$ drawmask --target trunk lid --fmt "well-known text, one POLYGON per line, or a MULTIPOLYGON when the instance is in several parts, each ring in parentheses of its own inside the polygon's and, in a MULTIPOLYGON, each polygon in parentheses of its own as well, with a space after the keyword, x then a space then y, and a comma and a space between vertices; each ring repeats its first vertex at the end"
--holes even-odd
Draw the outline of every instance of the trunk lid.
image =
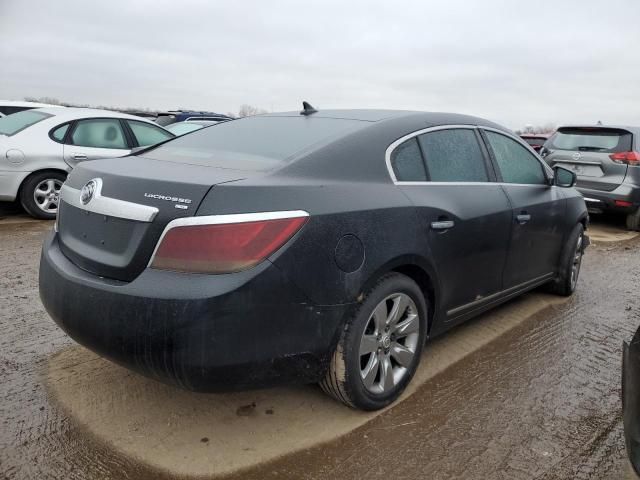
POLYGON ((550 166, 561 166, 575 172, 577 176, 577 187, 605 191, 613 191, 623 182, 627 173, 628 165, 616 163, 609 157, 613 153, 630 151, 632 147, 632 133, 624 129, 604 127, 562 127, 551 137, 544 147, 547 152, 545 159, 550 166))
POLYGON ((192 216, 211 187, 217 184, 241 179, 247 177, 247 172, 154 160, 137 156, 83 162, 70 175, 63 188, 58 217, 59 242, 62 252, 79 267, 98 276, 124 281, 131 281, 145 269, 166 224, 176 218, 192 216), (99 179, 94 186, 94 196, 85 206, 81 200, 82 188, 93 179, 99 179))

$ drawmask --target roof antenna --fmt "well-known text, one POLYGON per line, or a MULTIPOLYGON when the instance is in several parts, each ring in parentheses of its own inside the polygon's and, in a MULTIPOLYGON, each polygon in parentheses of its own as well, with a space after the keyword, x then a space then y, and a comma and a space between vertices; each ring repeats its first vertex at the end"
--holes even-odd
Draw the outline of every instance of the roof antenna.
POLYGON ((299 114, 306 116, 313 114, 318 112, 317 111, 311 104, 306 101, 303 101, 303 110, 299 112, 301 113, 299 114))

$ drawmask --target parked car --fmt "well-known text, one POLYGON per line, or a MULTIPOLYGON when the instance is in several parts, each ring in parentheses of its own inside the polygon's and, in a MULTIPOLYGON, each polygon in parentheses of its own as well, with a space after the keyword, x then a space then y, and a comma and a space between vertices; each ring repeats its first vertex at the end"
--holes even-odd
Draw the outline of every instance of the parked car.
POLYGON ((622 391, 623 421, 627 455, 635 472, 640 476, 640 329, 639 327, 634 336, 630 342, 623 342, 622 381, 622 391))
POLYGON ((628 230, 640 230, 640 137, 640 128, 633 127, 599 126, 563 126, 544 144, 541 154, 550 166, 558 165, 571 170, 577 174, 577 189, 584 197, 590 211, 597 213, 615 211, 626 214, 626 222, 628 230))
POLYGON ((59 106, 41 103, 24 101, 0 100, 0 118, 11 114, 26 110, 38 108, 49 107, 57 107, 59 106))
POLYGON ((103 356, 140 373, 190 390, 209 391, 252 388, 284 383, 319 382, 325 392, 352 407, 368 410, 380 409, 395 400, 410 381, 418 365, 425 340, 432 339, 460 323, 507 300, 542 285, 559 294, 572 295, 578 281, 588 218, 584 200, 572 187, 576 175, 560 166, 553 171, 523 141, 495 123, 464 115, 394 111, 356 110, 318 112, 309 107, 301 112, 254 116, 202 129, 131 157, 79 164, 62 188, 57 230, 45 239, 40 268, 40 292, 43 304, 55 322, 75 340, 103 356))
POLYGON ((180 122, 170 124, 165 127, 168 131, 172 132, 174 135, 179 136, 198 130, 205 127, 213 125, 220 122, 211 121, 191 120, 190 121, 180 122))
POLYGON ((523 134, 519 136, 532 147, 531 148, 537 152, 539 152, 544 144, 548 138, 548 135, 540 134, 523 134))
POLYGON ((68 174, 79 162, 101 158, 120 157, 129 154, 132 148, 150 145, 173 138, 173 134, 152 122, 133 116, 110 111, 81 108, 65 108, 53 107, 22 111, 0 119, 0 155, 4 160, 0 165, 0 201, 11 201, 18 199, 29 214, 37 218, 52 219, 56 217, 60 189, 68 174))
POLYGON ((169 125, 173 123, 189 121, 204 121, 219 122, 231 120, 233 119, 226 115, 213 112, 199 111, 187 111, 179 110, 177 111, 171 111, 158 113, 155 121, 160 125, 165 126, 169 125))

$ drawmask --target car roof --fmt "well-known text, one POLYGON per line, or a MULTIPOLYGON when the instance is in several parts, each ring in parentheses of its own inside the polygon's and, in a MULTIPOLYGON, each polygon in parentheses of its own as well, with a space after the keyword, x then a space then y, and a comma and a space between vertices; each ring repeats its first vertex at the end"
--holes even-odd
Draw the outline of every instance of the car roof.
MULTIPOLYGON (((310 117, 343 119, 363 121, 372 123, 402 121, 402 123, 414 123, 417 128, 426 128, 431 126, 448 125, 473 125, 484 126, 512 133, 507 129, 493 122, 478 117, 462 114, 439 112, 425 112, 405 110, 363 109, 336 109, 334 110, 320 110, 310 115, 310 117)), ((266 117, 293 116, 301 116, 299 111, 292 112, 272 113, 259 115, 266 117)))
POLYGON ((145 118, 114 111, 99 109, 76 107, 67 107, 63 109, 56 107, 37 108, 37 110, 51 115, 56 117, 56 121, 65 121, 78 119, 98 117, 105 118, 119 118, 136 120, 157 125, 153 122, 145 118))
POLYGON ((0 105, 8 107, 32 107, 36 108, 41 107, 51 107, 64 108, 63 106, 36 102, 24 101, 4 100, 0 100, 0 105))

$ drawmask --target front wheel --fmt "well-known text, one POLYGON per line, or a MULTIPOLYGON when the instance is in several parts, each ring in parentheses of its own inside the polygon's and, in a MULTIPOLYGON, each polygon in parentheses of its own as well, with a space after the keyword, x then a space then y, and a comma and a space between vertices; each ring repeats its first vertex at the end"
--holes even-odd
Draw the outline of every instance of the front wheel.
POLYGON ((391 273, 382 277, 366 295, 362 303, 346 323, 327 373, 320 386, 329 395, 351 407, 366 410, 377 410, 390 404, 402 393, 417 369, 425 340, 427 324, 427 304, 419 286, 407 276, 397 273, 391 273))
POLYGON ((21 188, 20 195, 20 202, 27 213, 36 218, 49 220, 55 219, 58 209, 60 190, 66 178, 65 173, 54 171, 43 171, 32 175, 26 179, 21 188))
POLYGON ((568 296, 572 295, 576 288, 579 276, 584 251, 587 245, 583 224, 579 223, 574 228, 569 236, 566 244, 564 247, 560 261, 558 277, 550 284, 549 288, 550 292, 563 296, 568 296))

